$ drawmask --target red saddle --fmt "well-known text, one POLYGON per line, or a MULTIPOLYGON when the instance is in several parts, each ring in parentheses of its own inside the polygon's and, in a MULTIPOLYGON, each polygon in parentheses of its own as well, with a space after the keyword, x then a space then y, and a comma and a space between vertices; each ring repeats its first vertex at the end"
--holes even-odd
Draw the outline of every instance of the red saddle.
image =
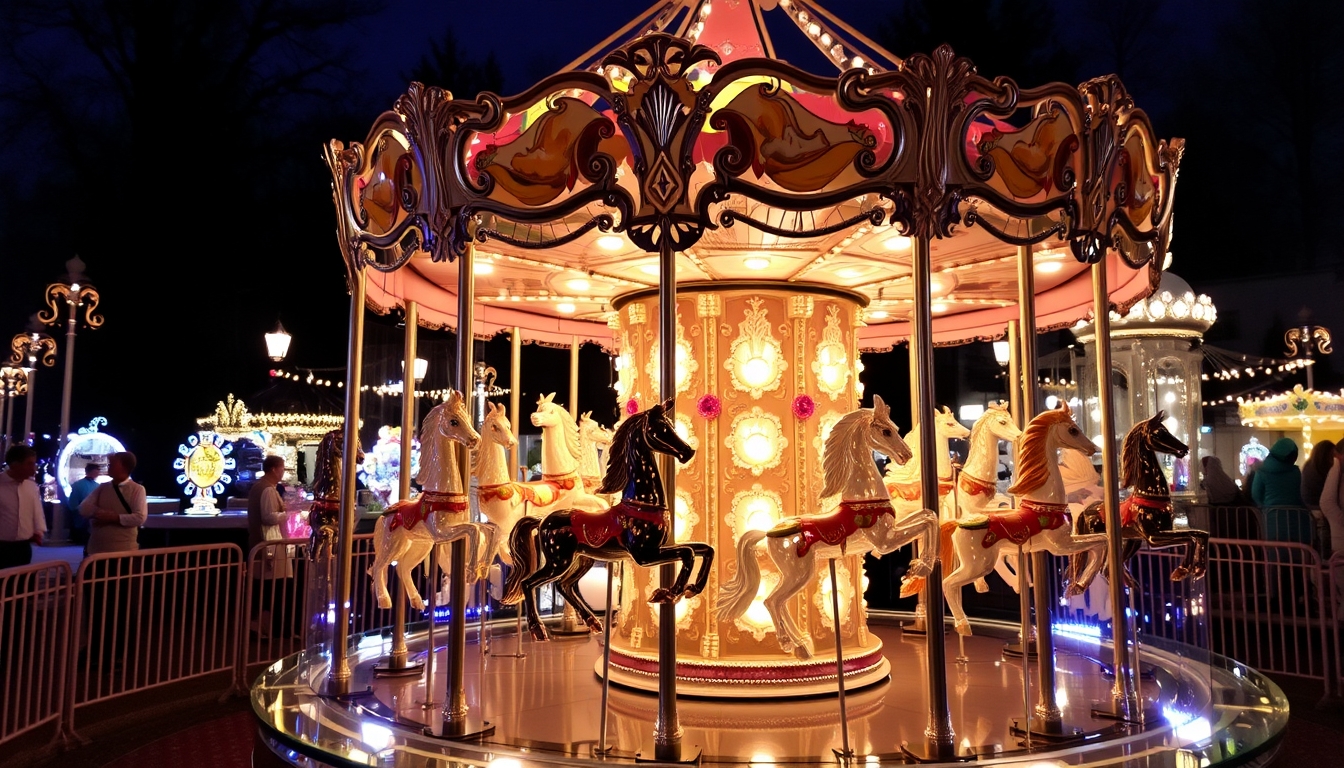
POLYGON ((400 501, 392 505, 384 514, 390 515, 389 530, 404 528, 408 531, 427 519, 429 515, 437 512, 464 513, 470 509, 467 494, 457 493, 446 493, 427 491, 415 499, 400 501))
POLYGON ((1169 499, 1149 499, 1136 494, 1132 494, 1120 503, 1120 514, 1122 526, 1126 528, 1136 521, 1141 509, 1172 512, 1172 507, 1169 499))
POLYGON ((888 499, 842 501, 836 512, 822 516, 800 518, 795 525, 790 525, 778 535, 792 535, 796 532, 801 535, 802 540, 795 553, 801 558, 818 542, 833 546, 840 545, 858 530, 872 527, 881 515, 890 515, 894 518, 894 511, 888 499))
MULTIPOLYGON (((1002 539, 1007 539, 1016 545, 1023 545, 1032 537, 1044 531, 1057 529, 1068 524, 1069 518, 1067 504, 1048 504, 1025 499, 1019 508, 995 513, 988 515, 987 530, 982 541, 983 548, 989 548, 1002 539)), ((962 527, 981 527, 976 524, 962 527)))
POLYGON ((632 518, 654 523, 661 527, 665 525, 664 508, 624 501, 608 509, 597 512, 590 512, 576 509, 570 511, 570 526, 581 543, 593 548, 599 548, 618 536, 632 518))

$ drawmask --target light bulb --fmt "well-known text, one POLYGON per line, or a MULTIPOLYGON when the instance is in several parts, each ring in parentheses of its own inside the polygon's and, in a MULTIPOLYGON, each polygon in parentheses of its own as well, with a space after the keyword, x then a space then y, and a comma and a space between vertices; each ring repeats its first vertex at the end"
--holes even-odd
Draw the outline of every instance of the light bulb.
POLYGON ((753 357, 742 366, 742 378, 750 387, 761 387, 769 383, 773 373, 771 365, 761 357, 753 357))
POLYGON ((751 435, 743 442, 744 453, 749 461, 754 464, 763 464, 769 461, 774 453, 774 449, 769 438, 765 435, 758 432, 751 435))

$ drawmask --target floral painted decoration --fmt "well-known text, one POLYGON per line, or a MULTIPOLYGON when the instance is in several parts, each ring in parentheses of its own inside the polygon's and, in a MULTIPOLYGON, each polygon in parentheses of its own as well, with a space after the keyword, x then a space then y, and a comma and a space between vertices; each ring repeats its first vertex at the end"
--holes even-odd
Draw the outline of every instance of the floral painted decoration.
POLYGON ((792 410, 795 417, 800 420, 806 420, 814 414, 815 410, 815 401, 808 395, 805 394, 795 397, 792 403, 792 410))
POLYGON ((632 397, 626 402, 625 409, 627 415, 636 415, 639 411, 639 404, 637 398, 632 397))
POLYGON ((700 416, 707 419, 715 419, 721 414, 721 403, 719 397, 713 394, 704 394, 697 401, 697 409, 700 416))

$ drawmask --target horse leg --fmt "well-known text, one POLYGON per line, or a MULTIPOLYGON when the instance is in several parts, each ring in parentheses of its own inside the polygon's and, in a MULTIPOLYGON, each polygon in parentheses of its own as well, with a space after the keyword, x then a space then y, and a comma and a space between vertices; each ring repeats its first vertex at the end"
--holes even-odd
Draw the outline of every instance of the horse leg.
POLYGON ((577 586, 580 580, 593 566, 594 560, 588 557, 578 556, 558 583, 559 590, 574 608, 579 617, 592 632, 601 632, 603 628, 592 607, 586 602, 577 586))
POLYGON ((692 543, 685 544, 692 549, 693 556, 700 558, 700 565, 693 583, 685 591, 685 596, 690 597, 700 594, 706 587, 714 557, 714 550, 711 546, 701 543, 692 543))
MULTIPOLYGON (((961 635, 971 635, 969 623, 962 604, 962 589, 965 585, 986 574, 993 566, 994 559, 998 557, 998 546, 988 549, 977 547, 965 533, 963 529, 957 529, 951 537, 958 566, 943 579, 944 596, 949 609, 953 616, 955 629, 961 635)), ((934 627, 929 630, 937 633, 942 629, 934 627)))
POLYGON ((389 563, 394 559, 391 554, 392 542, 391 532, 386 528, 385 518, 380 518, 376 526, 374 539, 375 551, 374 562, 367 572, 372 578, 374 592, 377 603, 381 608, 391 608, 391 602, 386 583, 386 569, 389 563))
POLYGON ((814 649, 811 637, 798 627, 788 609, 787 602, 806 586, 815 570, 815 556, 812 552, 800 558, 791 551, 784 550, 780 543, 786 539, 774 538, 769 540, 767 549, 780 574, 780 581, 763 602, 771 617, 781 649, 786 652, 791 652, 801 660, 811 659, 814 649))
POLYGON ((672 586, 661 586, 654 593, 648 602, 654 604, 674 602, 681 597, 685 590, 694 561, 694 553, 690 547, 683 545, 664 548, 654 542, 650 545, 630 549, 630 553, 637 564, 647 567, 680 560, 681 568, 672 586))
MULTIPOLYGON (((401 554, 397 559, 398 569, 398 574, 401 579, 408 600, 416 610, 423 610, 425 606, 424 598, 419 592, 411 575, 414 568, 422 564, 428 569, 426 559, 435 545, 431 542, 420 540, 413 540, 408 536, 405 540, 406 545, 401 554)), ((437 591, 437 574, 430 573, 426 571, 427 582, 437 591)))
POLYGON ((570 567, 576 555, 577 540, 568 529, 568 514, 563 527, 548 525, 554 519, 548 517, 537 531, 538 547, 544 558, 543 564, 523 580, 522 589, 525 599, 529 629, 536 640, 545 642, 549 637, 536 609, 536 591, 539 587, 562 578, 570 567))
POLYGON ((1166 531, 1156 532, 1150 535, 1149 543, 1152 548, 1158 549, 1184 545, 1184 556, 1182 562, 1171 574, 1171 580, 1178 581, 1190 576, 1197 579, 1204 575, 1207 559, 1206 553, 1208 534, 1202 531, 1190 531, 1166 531))
MULTIPOLYGON (((994 560, 993 569, 1007 585, 1011 587, 1015 593, 1020 593, 1020 568, 1016 558, 1005 554, 998 554, 994 560), (1009 560, 1013 561, 1013 567, 1009 568, 1009 560)), ((988 586, 983 576, 974 580, 977 591, 983 593, 988 591, 988 586)))
POLYGON ((1138 583, 1131 570, 1129 564, 1132 559, 1139 551, 1142 547, 1143 539, 1129 539, 1127 538, 1122 540, 1122 561, 1121 570, 1125 585, 1132 590, 1138 589, 1138 583))
POLYGON ((1108 537, 1105 533, 1073 535, 1068 528, 1059 528, 1037 535, 1043 537, 1043 541, 1033 546, 1033 551, 1044 549, 1061 556, 1070 556, 1076 553, 1087 551, 1092 553, 1079 582, 1070 583, 1065 592, 1065 597, 1075 597, 1081 594, 1099 571, 1108 542, 1108 537))

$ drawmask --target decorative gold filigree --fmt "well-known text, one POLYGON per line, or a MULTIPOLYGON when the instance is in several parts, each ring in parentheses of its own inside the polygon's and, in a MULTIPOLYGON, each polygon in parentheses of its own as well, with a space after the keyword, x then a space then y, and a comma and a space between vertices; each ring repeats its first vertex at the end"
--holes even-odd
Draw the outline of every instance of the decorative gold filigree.
POLYGON ((59 324, 61 316, 59 306, 62 302, 70 307, 70 321, 75 321, 80 306, 84 308, 84 322, 90 328, 99 328, 103 323, 103 317, 96 313, 100 299, 99 293, 92 286, 78 283, 69 284, 61 283, 54 283, 47 286, 46 293, 47 308, 38 313, 37 320, 47 326, 59 324))
POLYGON ((834 401, 845 392, 851 374, 847 349, 840 326, 839 307, 830 304, 827 313, 826 324, 822 334, 822 339, 817 345, 811 367, 816 379, 818 389, 825 393, 834 401))
POLYGON ((789 367, 780 342, 775 338, 762 299, 753 297, 749 299, 743 322, 738 325, 739 334, 731 343, 725 366, 729 371, 731 381, 735 389, 750 394, 753 399, 759 399, 764 392, 774 391, 779 387, 783 372, 789 367))
POLYGON ((647 306, 642 302, 633 302, 627 308, 627 314, 630 325, 635 326, 644 325, 647 321, 647 306))
POLYGON ((783 517, 783 500, 780 494, 771 489, 766 489, 759 483, 754 483, 749 490, 739 492, 733 496, 731 503, 731 511, 725 519, 732 530, 734 545, 747 530, 768 530, 783 517))
POLYGON ((0 368, 0 397, 10 398, 25 395, 28 391, 28 381, 27 372, 21 368, 5 366, 0 368))
POLYGON ((38 332, 29 332, 15 335, 12 339, 10 361, 14 365, 20 367, 28 366, 33 368, 40 358, 43 365, 50 367, 54 365, 56 353, 56 342, 49 334, 38 332))
MULTIPOLYGON (((675 355, 676 377, 675 393, 681 394, 689 388, 693 376, 699 369, 699 362, 695 359, 690 342, 686 340, 680 314, 678 311, 676 325, 676 351, 675 355)), ((649 356, 645 368, 654 391, 660 391, 660 367, 661 363, 660 348, 661 339, 654 341, 650 348, 649 356)))
POLYGON ((753 406, 750 410, 738 415, 733 421, 725 442, 735 465, 750 471, 756 476, 779 465, 789 442, 784 435, 783 426, 779 417, 763 410, 758 406, 753 406))
POLYGON ((722 316, 723 305, 722 296, 716 293, 702 293, 697 298, 697 314, 699 318, 712 318, 722 316))

